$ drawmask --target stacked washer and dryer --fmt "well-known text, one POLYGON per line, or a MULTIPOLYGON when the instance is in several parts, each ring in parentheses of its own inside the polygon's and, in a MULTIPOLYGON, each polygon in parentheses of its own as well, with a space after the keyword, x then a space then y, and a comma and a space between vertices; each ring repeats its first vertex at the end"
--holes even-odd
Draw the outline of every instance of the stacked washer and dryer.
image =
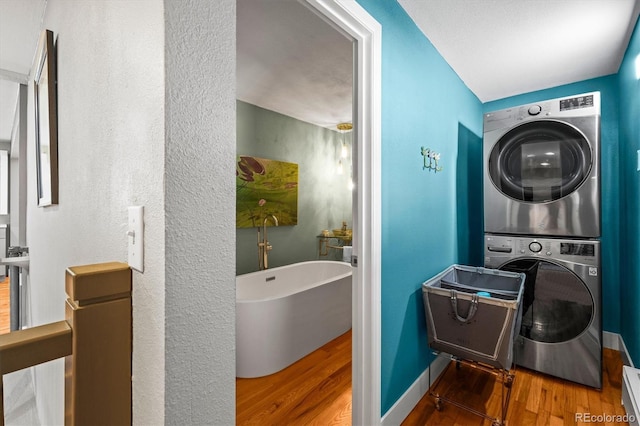
POLYGON ((514 341, 514 362, 524 367, 596 388, 602 388, 602 344, 600 238, 600 92, 594 92, 501 110, 485 114, 483 144, 484 176, 485 267, 526 273, 520 334, 514 341))

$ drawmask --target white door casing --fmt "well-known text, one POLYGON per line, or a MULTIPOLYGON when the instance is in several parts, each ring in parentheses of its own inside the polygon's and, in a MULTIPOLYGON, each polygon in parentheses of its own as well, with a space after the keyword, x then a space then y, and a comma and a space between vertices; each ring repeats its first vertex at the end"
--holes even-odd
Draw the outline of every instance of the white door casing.
POLYGON ((353 268, 352 377, 352 425, 379 425, 381 421, 381 266, 381 86, 381 25, 370 16, 355 0, 299 0, 354 43, 354 117, 353 172, 356 177, 353 200, 353 254, 358 264, 353 268))

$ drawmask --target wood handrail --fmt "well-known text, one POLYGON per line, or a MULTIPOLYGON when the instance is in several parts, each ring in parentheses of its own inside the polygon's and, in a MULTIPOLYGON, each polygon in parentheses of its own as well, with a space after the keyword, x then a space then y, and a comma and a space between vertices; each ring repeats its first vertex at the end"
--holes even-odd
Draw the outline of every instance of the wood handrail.
POLYGON ((107 263, 70 267, 66 270, 65 286, 68 297, 65 306, 65 320, 14 332, 0 336, 0 426, 4 426, 2 375, 65 357, 65 425, 131 425, 131 396, 132 305, 131 300, 132 279, 130 266, 119 262, 107 263))
POLYGON ((72 351, 72 329, 66 320, 0 335, 0 375, 6 374, 47 362, 59 358, 71 355, 72 351))
POLYGON ((10 373, 70 355, 72 351, 72 329, 66 320, 0 335, 0 426, 4 426, 4 401, 2 379, 2 375, 10 373))

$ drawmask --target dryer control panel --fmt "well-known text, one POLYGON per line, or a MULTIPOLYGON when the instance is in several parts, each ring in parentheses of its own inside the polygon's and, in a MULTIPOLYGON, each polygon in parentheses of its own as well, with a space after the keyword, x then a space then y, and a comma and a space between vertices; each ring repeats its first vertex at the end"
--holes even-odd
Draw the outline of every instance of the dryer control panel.
POLYGON ((507 128, 522 122, 533 120, 589 116, 592 115, 600 115, 601 109, 600 92, 591 92, 564 98, 558 98, 504 109, 486 113, 484 115, 484 133, 494 130, 507 128))

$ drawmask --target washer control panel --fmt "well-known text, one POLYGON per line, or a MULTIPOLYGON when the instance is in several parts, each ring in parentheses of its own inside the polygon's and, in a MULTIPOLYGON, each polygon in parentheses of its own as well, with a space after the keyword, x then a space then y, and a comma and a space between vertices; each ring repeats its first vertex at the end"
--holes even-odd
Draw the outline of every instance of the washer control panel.
POLYGON ((538 258, 549 258, 569 261, 581 264, 592 265, 598 265, 600 258, 600 242, 596 240, 571 240, 556 238, 539 238, 510 235, 499 235, 485 234, 485 267, 495 267, 510 259, 521 257, 538 258))

